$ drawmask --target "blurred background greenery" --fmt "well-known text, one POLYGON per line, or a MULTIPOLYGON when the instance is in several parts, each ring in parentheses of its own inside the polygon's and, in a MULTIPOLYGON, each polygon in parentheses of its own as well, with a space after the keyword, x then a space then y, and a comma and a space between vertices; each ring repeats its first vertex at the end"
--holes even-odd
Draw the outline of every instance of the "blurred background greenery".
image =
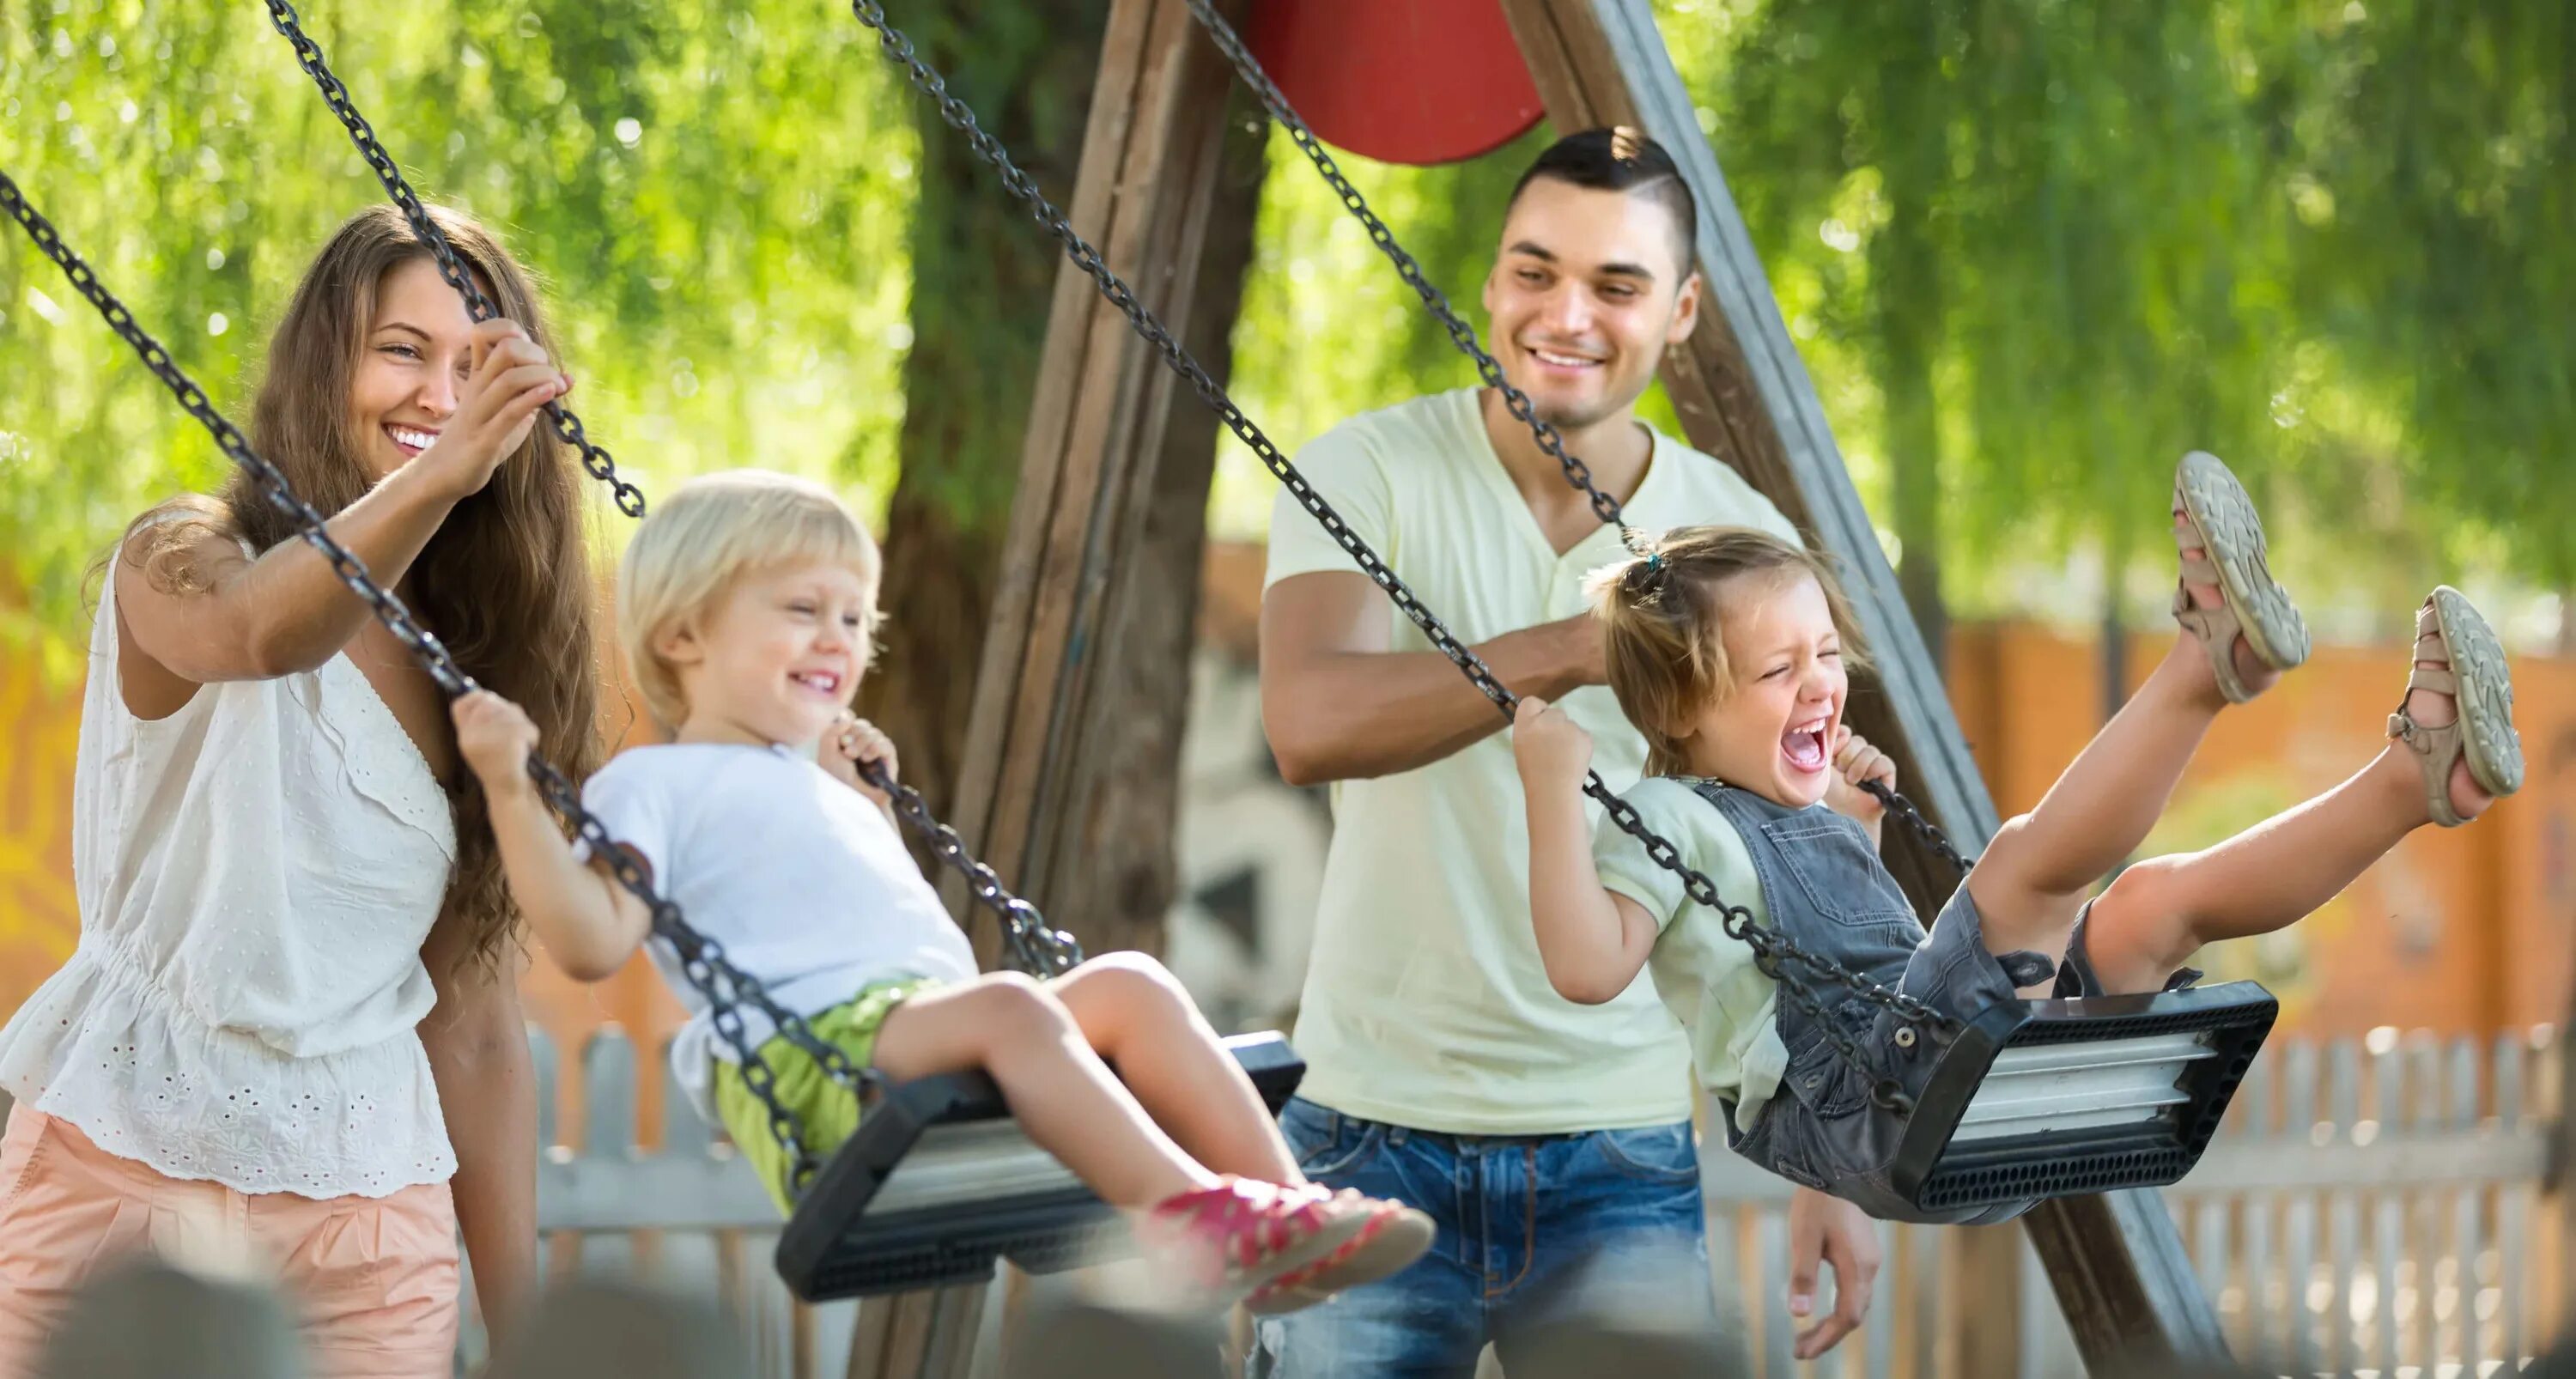
MULTIPOLYGON (((1656 11, 1860 486, 1923 622, 2003 613, 2088 622, 2153 615, 2170 574, 2156 509, 2179 451, 2212 448, 2259 486, 2313 619, 2330 639, 2391 636, 2435 577, 2469 586, 2531 651, 2576 638, 2576 177, 2568 162, 2576 22, 2564 0, 2180 0, 2147 6, 2043 0, 1660 0, 1656 11)), ((889 528, 890 610, 979 608, 1005 516, 1056 257, 837 6, 797 0, 416 4, 314 7, 306 21, 420 188, 495 221, 548 281, 585 421, 650 494, 700 470, 753 463, 834 479, 889 528)), ((137 0, 24 0, 0 8, 0 161, 223 406, 244 410, 269 320, 327 228, 379 191, 258 7, 137 0)), ((0 561, 26 598, 0 604, 10 645, 68 665, 83 620, 81 571, 132 513, 171 490, 214 483, 221 456, 15 235, 0 261, 0 561)), ((1285 140, 1273 140, 1258 257, 1237 330, 1236 394, 1271 435, 1292 446, 1353 411, 1473 377, 1285 140)), ((1059 201, 1069 195, 1105 0, 980 0, 895 13, 1059 201)), ((1345 165, 1452 296, 1472 305, 1507 188, 1547 129, 1478 161, 1433 169, 1345 165)), ((1217 536, 1259 538, 1270 479, 1228 439, 1210 509, 1217 536)))

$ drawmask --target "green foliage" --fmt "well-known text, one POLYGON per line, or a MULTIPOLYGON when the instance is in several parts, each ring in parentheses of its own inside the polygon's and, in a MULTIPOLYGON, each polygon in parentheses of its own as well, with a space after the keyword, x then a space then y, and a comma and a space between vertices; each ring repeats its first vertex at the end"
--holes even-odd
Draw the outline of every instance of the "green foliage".
POLYGON ((2180 450, 2218 451, 2290 513, 2341 582, 2370 582, 2375 564, 2405 567, 2400 582, 2469 565, 2563 586, 2576 577, 2576 469, 2566 437, 2576 426, 2576 182, 2567 175, 2576 23, 2556 0, 2451 8, 2412 3, 2199 0, 2163 5, 2073 5, 2054 0, 1941 0, 1861 7, 1820 0, 1670 0, 1664 27, 1841 435, 1881 513, 1891 474, 1936 473, 1937 502, 1921 514, 1950 556, 1952 591, 1992 600, 2025 556, 2098 545, 2118 569, 2128 552, 2162 540, 2151 520, 2180 450), (1929 388, 1935 420, 1909 428, 1898 400, 1929 388))
MULTIPOLYGON (((1659 15, 1857 479, 1890 536, 1938 543, 1948 593, 1986 608, 2024 602, 2029 558, 2094 549, 2144 572, 2173 455, 2201 445, 2237 464, 2342 585, 2405 593, 2429 570, 2499 570, 2561 589, 2576 584, 2576 179, 2568 175, 2576 21, 2558 0, 2436 7, 2423 0, 2181 0, 2169 5, 2073 5, 2061 0, 1659 0, 1659 15)), ((906 453, 905 492, 982 541, 1005 514, 1054 252, 926 112, 844 10, 784 0, 658 0, 643 6, 431 1, 398 6, 313 5, 305 18, 420 189, 494 220, 547 279, 584 419, 651 494, 704 469, 751 462, 836 478, 884 502, 906 453)), ((147 0, 34 0, 0 7, 0 161, 227 410, 245 413, 265 327, 328 227, 380 193, 258 7, 147 0)), ((221 459, 14 231, 0 261, 0 567, 33 601, 0 630, 77 633, 83 568, 143 505, 216 479, 221 459)), ((1474 376, 1293 149, 1276 140, 1234 373, 1246 411, 1290 449, 1350 413, 1474 376)), ((1100 0, 998 0, 900 15, 1054 196, 1069 198, 1100 0)), ((1355 181, 1472 322, 1504 195, 1546 130, 1477 162, 1425 170, 1343 160, 1355 181)), ((1273 483, 1229 440, 1211 513, 1221 534, 1258 535, 1273 483)))
MULTIPOLYGON (((905 242, 918 141, 869 36, 843 11, 782 0, 601 8, 563 0, 486 7, 430 1, 390 7, 309 6, 304 20, 417 188, 501 225, 516 252, 547 281, 579 412, 650 496, 695 471, 749 463, 838 478, 882 497, 893 481, 910 282, 905 242)), ((258 6, 42 0, 0 10, 0 163, 227 412, 246 417, 264 333, 311 254, 338 219, 383 194, 258 6)), ((176 490, 215 482, 222 457, 12 226, 0 265, 0 551, 33 600, 33 624, 59 636, 80 626, 80 572, 137 510, 176 490)))

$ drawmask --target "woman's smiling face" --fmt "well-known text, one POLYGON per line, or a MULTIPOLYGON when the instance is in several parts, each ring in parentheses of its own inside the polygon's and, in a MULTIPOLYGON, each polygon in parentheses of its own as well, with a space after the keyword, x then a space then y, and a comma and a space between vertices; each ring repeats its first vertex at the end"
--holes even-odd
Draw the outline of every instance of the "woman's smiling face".
POLYGON ((431 258, 411 258, 383 274, 351 384, 351 419, 370 478, 380 481, 433 444, 458 405, 460 391, 471 366, 472 322, 462 299, 439 275, 431 258))

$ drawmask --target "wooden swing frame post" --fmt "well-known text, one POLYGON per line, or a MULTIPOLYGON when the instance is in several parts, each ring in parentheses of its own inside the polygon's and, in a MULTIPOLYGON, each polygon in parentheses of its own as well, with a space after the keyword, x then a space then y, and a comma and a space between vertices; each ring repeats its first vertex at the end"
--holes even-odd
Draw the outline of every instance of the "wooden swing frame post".
MULTIPOLYGON (((1136 701, 1184 703, 1217 420, 1070 261, 1060 268, 975 690, 951 823, 974 853, 1091 951, 1158 947, 1166 899, 1134 873, 1159 871, 1167 888, 1181 721, 1126 713, 1136 701), (1182 682, 1140 688, 1140 676, 1182 682)), ((1226 378, 1231 328, 1251 254, 1266 125, 1220 55, 1196 33, 1184 0, 1112 0, 1068 220, 1220 383, 1226 378)), ((988 1289, 976 1284, 863 1304, 848 1375, 964 1379, 982 1336, 1011 1348, 1010 1315, 996 1328, 982 1314, 988 1289)), ((999 944, 952 873, 942 892, 992 967, 999 944)))

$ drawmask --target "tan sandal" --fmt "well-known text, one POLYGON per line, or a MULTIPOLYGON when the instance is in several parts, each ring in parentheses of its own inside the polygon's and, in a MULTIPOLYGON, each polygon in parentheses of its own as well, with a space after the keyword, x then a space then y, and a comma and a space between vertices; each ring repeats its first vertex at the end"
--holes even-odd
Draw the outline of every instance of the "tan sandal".
POLYGON ((2173 604, 2175 620, 2203 644, 2224 697, 2231 703, 2244 703, 2254 695, 2237 673, 2232 647, 2240 633, 2257 659, 2282 672, 2302 664, 2310 654, 2310 637, 2301 614, 2268 570, 2266 538, 2253 502, 2227 466, 2215 456, 2196 451, 2186 455, 2177 468, 2173 506, 2183 514, 2197 541, 2176 533, 2177 546, 2186 550, 2196 544, 2204 553, 2201 559, 2184 558, 2173 604), (2188 584, 2213 584, 2221 591, 2221 606, 2201 609, 2191 601, 2188 584))
POLYGON ((2454 722, 2436 727, 2420 726, 2405 712, 2405 698, 2388 720, 2388 736, 2415 751, 2423 768, 2432 819, 2445 828, 2467 822, 2451 805, 2449 785, 2454 764, 2465 754, 2474 783, 2497 799, 2515 793, 2523 783, 2525 762, 2512 717, 2512 687, 2504 653, 2489 624, 2463 594, 2448 585, 2438 586, 2419 609, 2413 661, 2441 660, 2442 669, 2411 665, 2407 692, 2420 688, 2452 696, 2457 711, 2454 722))

